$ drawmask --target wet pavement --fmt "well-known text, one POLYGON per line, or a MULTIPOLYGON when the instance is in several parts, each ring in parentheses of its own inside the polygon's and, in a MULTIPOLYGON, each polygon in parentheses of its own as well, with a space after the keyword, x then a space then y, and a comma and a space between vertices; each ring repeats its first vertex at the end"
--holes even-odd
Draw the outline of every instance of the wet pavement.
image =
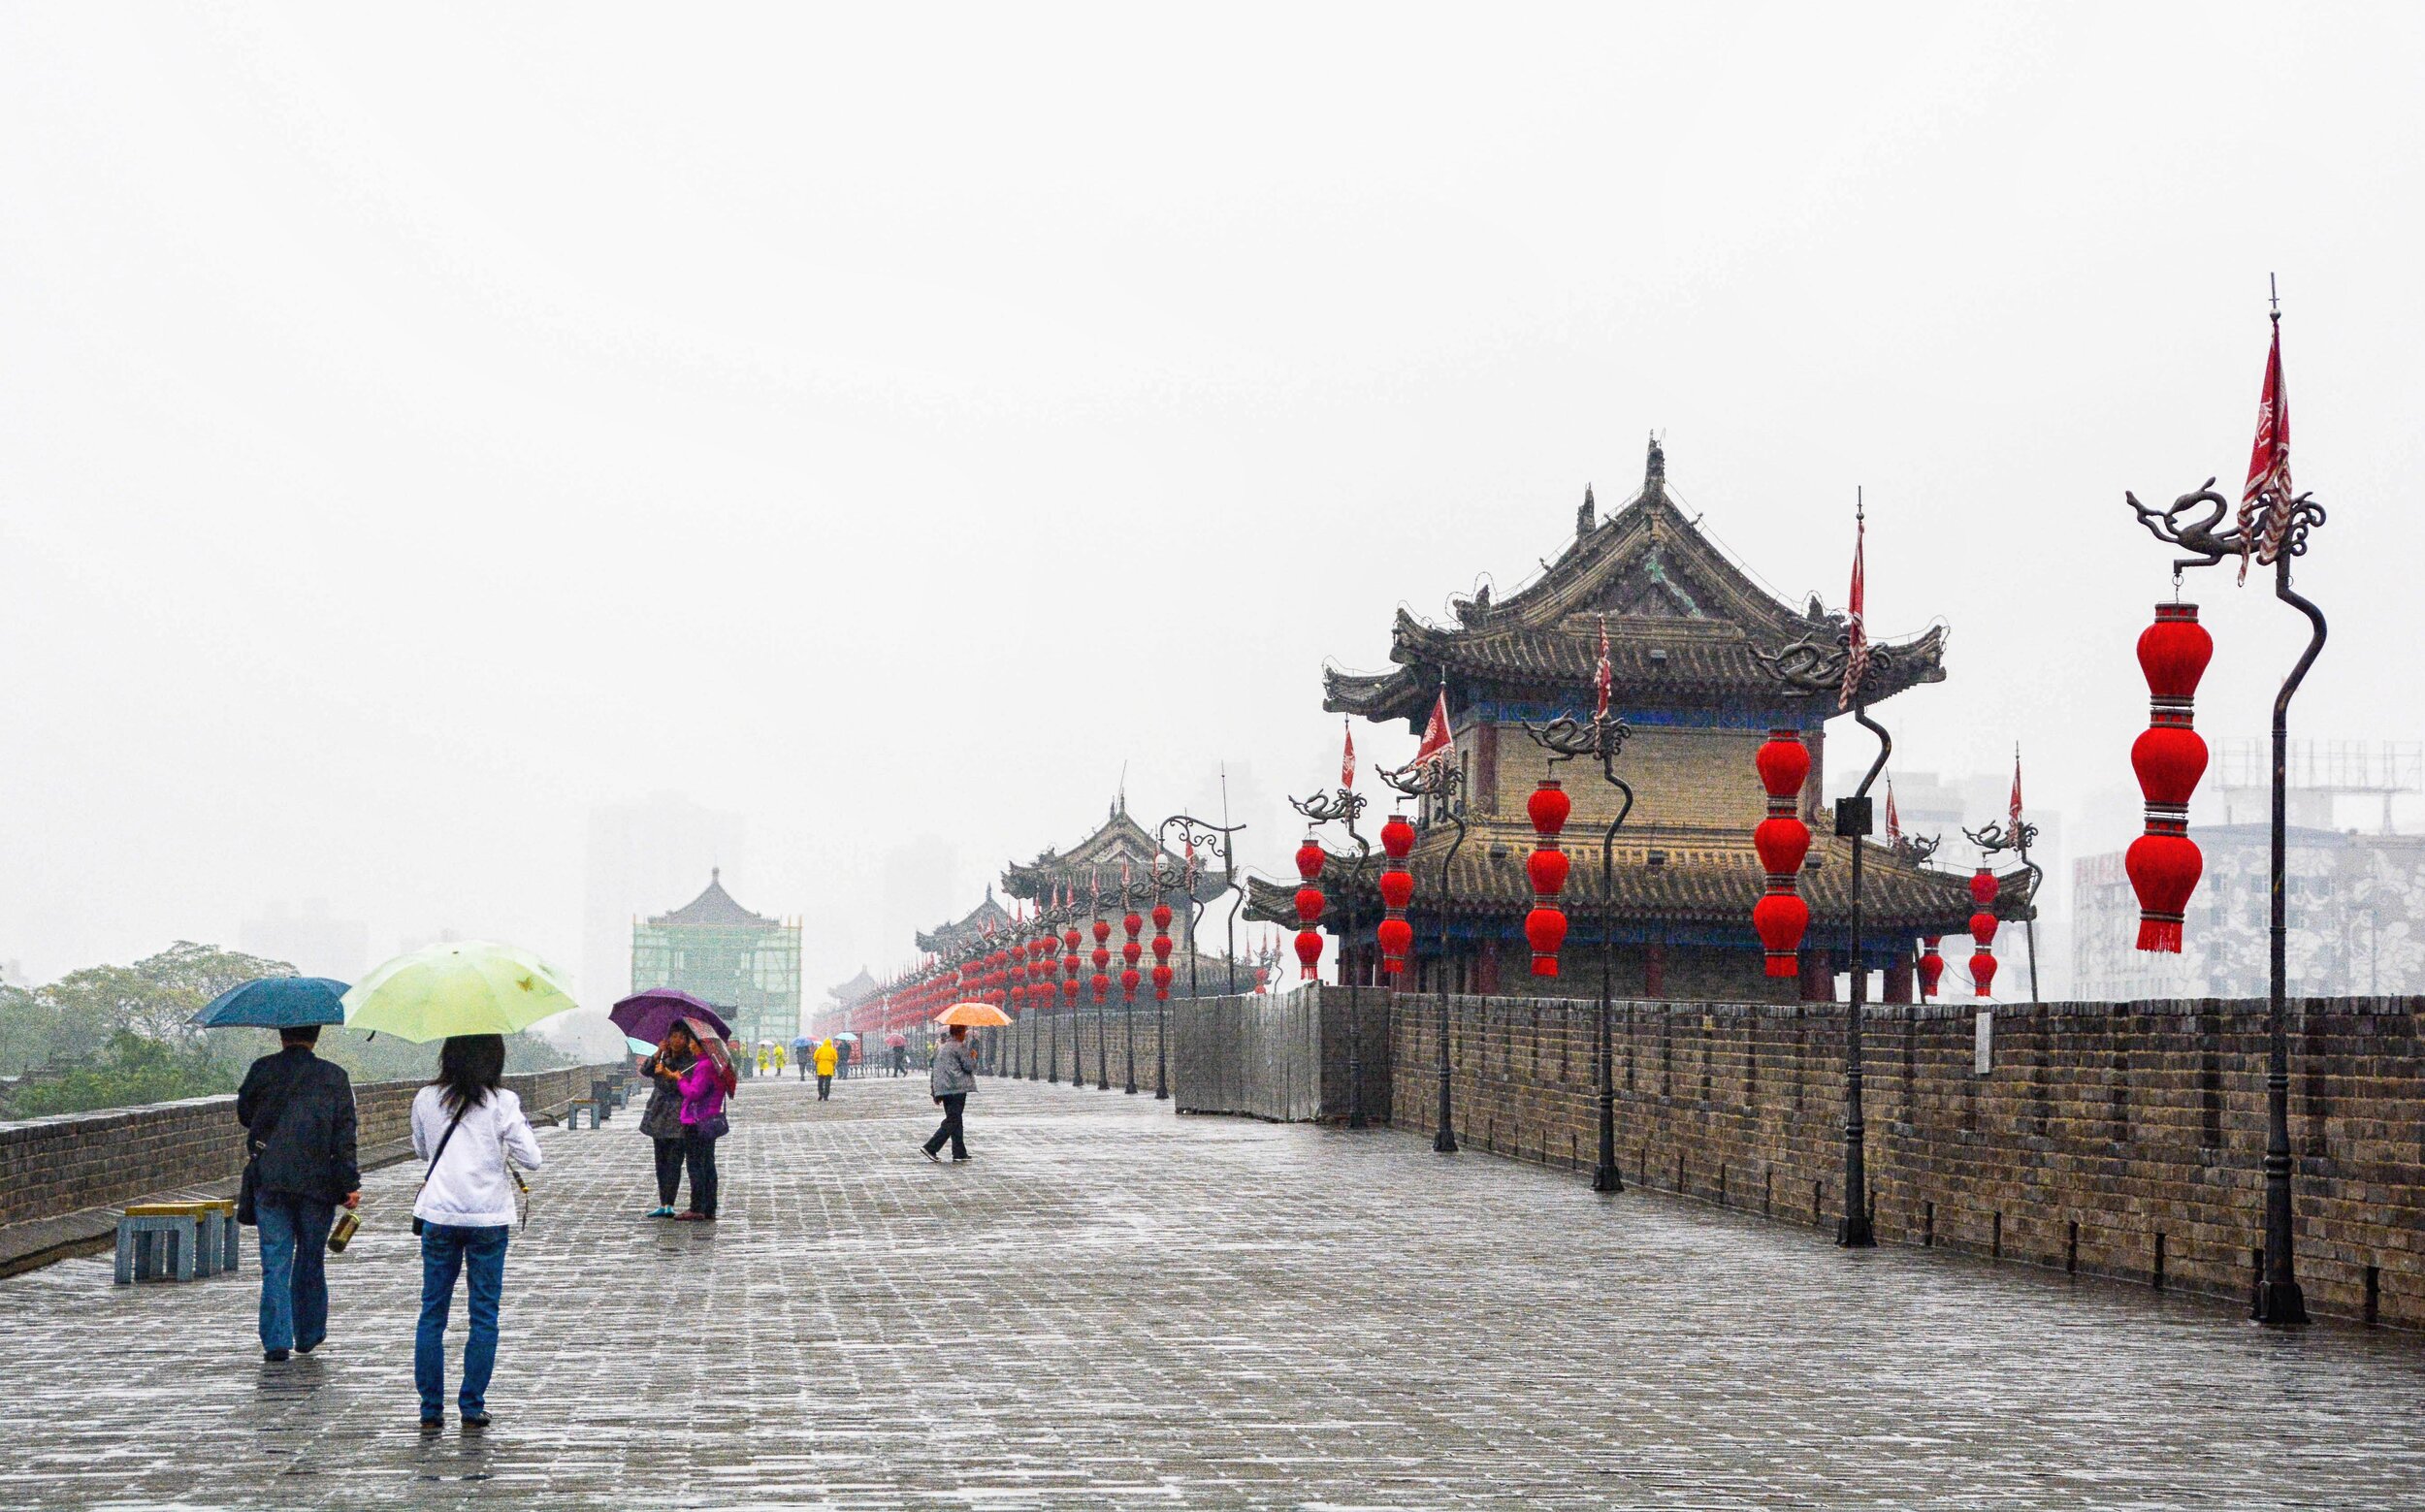
POLYGON ((1173 1116, 1148 1097, 986 1080, 971 1104, 973 1163, 938 1170, 915 1149, 934 1118, 921 1080, 843 1082, 825 1106, 796 1082, 744 1087, 725 1152, 723 1220, 712 1226, 650 1221, 650 1153, 628 1111, 602 1131, 547 1131, 534 1212, 508 1256, 503 1336, 488 1432, 422 1438, 409 1373, 419 1267, 405 1219, 416 1166, 371 1176, 364 1236, 332 1265, 333 1338, 319 1356, 265 1367, 252 1335, 254 1256, 235 1279, 116 1289, 101 1257, 0 1282, 11 1336, 0 1416, 0 1506, 1050 1508, 1828 1507, 2417 1508, 2425 1498, 2425 1339, 2332 1327, 2266 1334, 2213 1304, 1919 1250, 1838 1253, 1824 1235, 1656 1195, 1594 1196, 1583 1179, 1472 1154, 1439 1158, 1420 1137, 1173 1116))

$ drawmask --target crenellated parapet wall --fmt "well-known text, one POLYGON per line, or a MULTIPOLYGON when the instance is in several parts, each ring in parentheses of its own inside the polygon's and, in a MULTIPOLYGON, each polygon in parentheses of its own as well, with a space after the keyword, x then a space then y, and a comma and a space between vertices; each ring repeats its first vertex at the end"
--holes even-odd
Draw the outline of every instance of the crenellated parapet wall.
MULTIPOLYGON (((2265 1014, 2261 1001, 1997 1005, 1989 1012, 1983 1071, 1978 1008, 1968 1003, 1871 1006, 1864 1034, 1866 1160, 1880 1239, 1948 1248, 2230 1298, 2246 1296, 2261 1237, 2265 1014)), ((1844 1125, 1843 1005, 1623 1002, 1613 1007, 1617 1141, 1624 1179, 1796 1222, 1832 1223, 1840 1201, 1844 1125)), ((2308 999, 2291 1007, 2291 1094, 2299 1274, 2312 1311, 2425 1329, 2425 999, 2308 999)), ((1568 999, 1451 998, 1447 1010, 1457 1138, 1471 1150, 1589 1170, 1598 1139, 1591 1052, 1595 1004, 1568 999)), ((1429 1130, 1437 1103, 1438 998, 1387 999, 1393 1100, 1402 1126, 1429 1130)))
MULTIPOLYGON (((168 1103, 0 1123, 0 1227, 134 1201, 154 1194, 234 1181, 243 1165, 242 1131, 235 1121, 232 1094, 168 1103)), ((420 1080, 356 1084, 358 1142, 367 1163, 378 1148, 409 1138, 409 1109, 420 1080)), ((593 1081, 627 1075, 624 1063, 508 1075, 504 1079, 534 1115, 558 1116, 574 1097, 588 1095, 593 1081)))

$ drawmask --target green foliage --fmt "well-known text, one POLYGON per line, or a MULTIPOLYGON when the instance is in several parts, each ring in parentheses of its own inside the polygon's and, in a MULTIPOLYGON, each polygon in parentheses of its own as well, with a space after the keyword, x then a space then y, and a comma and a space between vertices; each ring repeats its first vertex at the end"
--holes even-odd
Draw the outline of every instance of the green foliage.
POLYGON ((238 1083, 228 1069, 203 1046, 173 1044, 121 1028, 90 1062, 18 1089, 11 1099, 11 1114, 23 1117, 123 1107, 231 1092, 238 1083))

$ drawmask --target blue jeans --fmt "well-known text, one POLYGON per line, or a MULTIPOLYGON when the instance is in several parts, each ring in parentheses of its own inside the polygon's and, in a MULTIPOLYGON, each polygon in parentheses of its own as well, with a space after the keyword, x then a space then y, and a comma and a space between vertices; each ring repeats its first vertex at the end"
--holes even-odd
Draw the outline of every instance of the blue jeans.
POLYGON ((332 1205, 282 1193, 259 1195, 256 1202, 257 1234, 262 1274, 257 1326, 264 1350, 312 1349, 327 1335, 326 1242, 336 1214, 332 1205))
POLYGON ((500 1299, 509 1230, 506 1226, 462 1227, 427 1223, 422 1238, 424 1268, 422 1305, 416 1335, 414 1373, 424 1420, 442 1416, 444 1390, 444 1336, 458 1275, 469 1271, 469 1328, 458 1405, 467 1416, 482 1414, 498 1345, 500 1299))

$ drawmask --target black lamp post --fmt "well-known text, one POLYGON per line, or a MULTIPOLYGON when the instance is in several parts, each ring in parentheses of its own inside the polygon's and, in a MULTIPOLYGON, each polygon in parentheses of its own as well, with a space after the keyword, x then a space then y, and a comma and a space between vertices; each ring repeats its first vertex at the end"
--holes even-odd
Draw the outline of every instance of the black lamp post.
MULTIPOLYGON (((1233 857, 1233 837, 1246 825, 1216 825, 1185 814, 1170 816, 1156 827, 1157 846, 1167 852, 1174 844, 1173 829, 1177 827, 1176 844, 1190 850, 1201 847, 1212 851, 1220 859, 1223 882, 1221 892, 1238 892, 1229 915, 1226 951, 1227 994, 1237 994, 1235 937, 1235 919, 1244 895, 1237 885, 1233 857)), ((1189 953, 1190 998, 1197 996, 1195 925, 1206 900, 1196 899, 1192 871, 1186 878, 1190 906, 1186 945, 1189 953)))
POLYGON ((1603 708, 1589 724, 1565 717, 1539 726, 1526 724, 1527 734, 1556 762, 1586 756, 1600 762, 1604 780, 1619 790, 1620 809, 1604 830, 1600 919, 1601 945, 1600 986, 1596 1028, 1596 1068, 1599 1122, 1598 1158, 1593 1179, 1594 1191, 1610 1193, 1623 1191, 1614 1140, 1614 1106, 1612 1014, 1614 912, 1613 841, 1635 802, 1632 787, 1614 773, 1613 764, 1631 732, 1623 719, 1610 720, 1603 708))
POLYGON ((1368 1126, 1363 1108, 1358 994, 1350 953, 1356 938, 1355 905, 1361 881, 1369 861, 1371 845, 1356 829, 1356 821, 1368 803, 1366 797, 1343 786, 1329 794, 1318 793, 1308 799, 1289 798, 1291 806, 1314 826, 1335 822, 1341 823, 1357 848, 1356 863, 1342 893, 1342 921, 1339 930, 1341 978, 1346 994, 1348 1102, 1346 1123, 1351 1130, 1368 1126))
POLYGON ((1890 732, 1868 716, 1867 705, 1879 688, 1899 685, 1901 653, 1892 645, 1865 643, 1856 673, 1852 626, 1828 638, 1813 634, 1770 654, 1753 648, 1753 653, 1794 695, 1835 692, 1857 722, 1879 739, 1879 754, 1854 793, 1836 803, 1833 833, 1851 841, 1849 943, 1851 981, 1845 1034, 1845 1092, 1844 1213, 1838 1228, 1837 1244, 1850 1248, 1874 1247, 1875 1240, 1868 1209, 1864 1155, 1862 1028, 1868 973, 1863 960, 1863 838, 1873 830, 1870 789, 1886 766, 1892 746, 1890 732))
POLYGON ((1439 947, 1438 993, 1440 1016, 1438 1049, 1438 1124, 1434 1146, 1437 1152, 1447 1154, 1459 1152, 1453 1130, 1453 1104, 1450 1050, 1449 952, 1450 908, 1453 896, 1452 861, 1468 833, 1457 800, 1463 785, 1462 771, 1444 755, 1396 771, 1375 767, 1381 781, 1402 796, 1425 800, 1432 815, 1453 825, 1457 834, 1442 856, 1439 883, 1439 947))
POLYGON ((2326 642, 2327 625, 2320 608, 2292 589, 2292 560, 2306 554, 2310 532, 2326 522, 2325 509, 2305 493, 2284 500, 2269 493, 2260 497, 2261 509, 2244 525, 2217 531, 2230 506, 2208 480, 2206 487, 2179 498, 2169 508, 2154 511, 2124 495, 2139 519, 2159 541, 2196 554, 2173 562, 2176 591, 2186 568, 2216 565, 2227 558, 2255 558, 2273 566, 2275 596, 2303 613, 2312 627, 2307 647, 2280 687, 2272 708, 2268 1043, 2263 1272, 2251 1299, 2251 1319, 2267 1325, 2300 1325, 2309 1321, 2294 1268, 2291 1149, 2287 1125, 2288 1071, 2286 1021, 2286 770, 2288 704, 2326 642), (2201 504, 2204 515, 2183 520, 2182 513, 2201 504))

